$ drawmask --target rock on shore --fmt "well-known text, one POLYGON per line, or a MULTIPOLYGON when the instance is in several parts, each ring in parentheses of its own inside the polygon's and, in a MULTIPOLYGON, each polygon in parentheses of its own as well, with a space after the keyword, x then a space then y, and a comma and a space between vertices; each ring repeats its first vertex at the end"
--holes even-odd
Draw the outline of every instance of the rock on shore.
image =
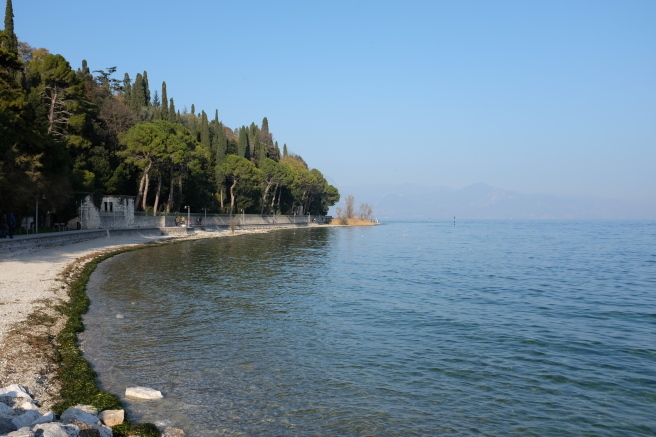
POLYGON ((57 421, 53 411, 39 411, 38 402, 32 398, 27 389, 19 385, 14 384, 0 389, 0 435, 15 437, 31 437, 39 435, 48 436, 77 437, 87 436, 112 437, 112 429, 106 424, 102 423, 95 410, 91 407, 79 406, 67 409, 57 421))
MULTIPOLYGON (((112 437, 113 433, 111 427, 123 423, 125 415, 124 410, 108 410, 99 412, 91 406, 79 405, 65 410, 58 419, 52 411, 42 411, 38 403, 29 393, 28 388, 14 384, 0 389, 0 436, 15 437, 112 437)), ((184 437, 184 431, 171 427, 160 428, 163 437, 184 437)), ((150 389, 146 389, 156 393, 162 397, 160 392, 150 389)))

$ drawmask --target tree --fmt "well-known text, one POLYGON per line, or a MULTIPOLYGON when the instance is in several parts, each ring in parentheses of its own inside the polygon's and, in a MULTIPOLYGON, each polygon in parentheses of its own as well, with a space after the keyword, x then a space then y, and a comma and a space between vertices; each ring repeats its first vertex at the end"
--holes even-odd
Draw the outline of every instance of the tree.
POLYGON ((211 148, 211 144, 209 124, 207 114, 202 110, 201 118, 201 122, 200 141, 208 150, 211 148))
POLYGON ((2 43, 10 54, 18 55, 18 42, 16 34, 14 32, 14 19, 12 0, 7 0, 6 4, 6 8, 4 20, 4 32, 7 38, 2 43))
POLYGON ((162 85, 161 98, 162 102, 161 111, 161 119, 164 120, 169 120, 170 122, 168 110, 168 98, 167 93, 166 82, 163 82, 162 85))
POLYGON ((345 208, 344 212, 345 218, 350 219, 354 218, 355 217, 354 206, 354 196, 350 193, 345 199, 345 208))
POLYGON ((75 73, 71 68, 69 63, 60 55, 53 55, 48 53, 42 57, 34 59, 30 62, 29 71, 33 79, 40 82, 36 89, 47 104, 47 120, 48 124, 47 133, 52 135, 59 136, 65 135, 66 125, 73 114, 71 106, 73 100, 69 98, 72 90, 70 89, 77 83, 75 73))
POLYGON ((270 210, 272 214, 274 210, 274 204, 277 187, 284 183, 288 178, 289 173, 288 173, 287 169, 280 164, 268 158, 263 158, 259 163, 262 175, 262 179, 264 190, 262 194, 261 203, 260 214, 264 214, 264 208, 268 205, 267 198, 271 188, 274 188, 270 210))
POLYGON ((238 156, 243 157, 250 160, 250 147, 247 127, 243 126, 239 129, 238 148, 237 152, 238 156))
POLYGON ((130 108, 137 112, 143 107, 147 105, 146 96, 144 86, 143 76, 139 72, 136 77, 131 91, 130 108))
MULTIPOLYGON (((254 164, 245 158, 234 155, 228 155, 225 162, 218 168, 218 173, 224 176, 228 182, 230 197, 230 216, 234 213, 237 194, 237 187, 241 188, 241 194, 247 193, 256 189, 258 183, 261 178, 261 174, 260 170, 256 168, 254 164)), ((243 199, 242 206, 248 206, 248 199, 243 199)))
POLYGON ((144 98, 146 105, 144 106, 151 106, 151 95, 149 87, 147 72, 145 71, 144 70, 143 77, 144 98))
POLYGON ((129 105, 131 101, 131 95, 132 88, 131 81, 130 77, 128 73, 125 73, 123 83, 123 92, 124 104, 129 105))
POLYGON ((139 184, 138 193, 135 206, 146 210, 147 195, 149 187, 149 174, 154 165, 158 165, 163 158, 164 148, 164 143, 161 131, 153 123, 141 121, 127 131, 119 136, 121 144, 125 146, 125 150, 118 153, 119 156, 123 157, 128 164, 133 165, 142 170, 142 175, 139 184))
POLYGON ((172 123, 177 121, 176 113, 175 109, 174 100, 173 98, 170 98, 169 111, 169 116, 168 121, 172 122, 172 123))
POLYGON ((43 180, 43 153, 35 147, 39 144, 40 137, 35 125, 25 117, 25 111, 27 104, 25 93, 14 80, 13 72, 18 71, 22 66, 16 54, 8 49, 7 36, 0 31, 0 204, 4 208, 16 209, 32 196, 37 186, 41 185, 43 180))
POLYGON ((225 128, 221 122, 212 123, 215 131, 212 141, 212 148, 214 155, 214 161, 216 165, 220 165, 224 160, 227 153, 227 137, 225 128))
POLYGON ((363 219, 364 220, 372 220, 373 216, 373 209, 370 205, 366 203, 361 203, 359 209, 359 218, 363 219))

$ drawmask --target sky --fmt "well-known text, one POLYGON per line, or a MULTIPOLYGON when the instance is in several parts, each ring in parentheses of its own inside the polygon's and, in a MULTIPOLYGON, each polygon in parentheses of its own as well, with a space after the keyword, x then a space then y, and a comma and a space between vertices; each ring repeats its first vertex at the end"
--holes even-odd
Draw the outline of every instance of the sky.
POLYGON ((457 189, 479 182, 522 193, 586 196, 621 200, 656 206, 656 0, 557 0, 307 1, 165 1, 13 0, 15 31, 20 40, 64 56, 76 70, 85 58, 93 71, 117 66, 116 78, 147 71, 152 93, 165 82, 177 109, 205 110, 212 119, 216 109, 225 125, 235 128, 268 119, 273 138, 318 170, 336 187, 343 186, 411 183, 457 189))

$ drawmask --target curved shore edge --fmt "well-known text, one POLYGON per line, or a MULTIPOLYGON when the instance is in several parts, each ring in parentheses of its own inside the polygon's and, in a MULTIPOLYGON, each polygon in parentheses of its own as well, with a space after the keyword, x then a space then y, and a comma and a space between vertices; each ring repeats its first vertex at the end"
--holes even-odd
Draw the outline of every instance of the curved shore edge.
MULTIPOLYGON (((92 405, 99 410, 124 409, 117 397, 101 390, 97 385, 95 372, 84 358, 78 346, 77 333, 83 331, 82 315, 86 313, 89 303, 85 290, 89 277, 99 263, 120 253, 197 239, 227 237, 266 232, 280 228, 265 228, 217 232, 199 232, 192 235, 177 236, 161 235, 136 235, 98 238, 56 247, 32 247, 24 250, 0 252, 0 359, 0 387, 16 384, 28 388, 30 394, 39 401, 39 410, 44 414, 53 410, 58 416, 68 408, 77 405, 92 405)), ((114 428, 114 436, 126 435, 130 425, 128 421, 114 428)))

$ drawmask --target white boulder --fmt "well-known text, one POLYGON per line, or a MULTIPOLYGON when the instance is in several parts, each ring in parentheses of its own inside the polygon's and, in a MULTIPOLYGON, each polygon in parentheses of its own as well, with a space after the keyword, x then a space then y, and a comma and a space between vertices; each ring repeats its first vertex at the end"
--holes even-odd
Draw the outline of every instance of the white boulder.
POLYGON ((17 384, 13 384, 6 387, 0 389, 0 396, 7 396, 15 398, 19 397, 24 398, 28 400, 32 400, 32 397, 27 392, 25 388, 17 384))
POLYGON ((124 422, 124 410, 105 410, 99 414, 99 418, 102 422, 104 424, 111 427, 120 424, 124 422))
POLYGON ((130 387, 126 389, 125 395, 129 397, 152 400, 153 399, 160 399, 164 397, 160 391, 145 387, 130 387))
POLYGON ((31 426, 37 424, 50 422, 54 420, 54 414, 51 412, 45 415, 43 415, 36 410, 30 410, 14 418, 11 421, 14 426, 18 429, 31 426))
POLYGON ((31 428, 38 433, 34 435, 46 437, 78 437, 80 429, 78 426, 71 424, 66 425, 58 422, 51 422, 53 423, 40 424, 31 428))
POLYGON ((35 437, 35 433, 29 427, 25 427, 15 431, 11 432, 5 435, 8 437, 35 437))
POLYGON ((22 402, 19 407, 20 408, 24 410, 37 410, 38 408, 33 402, 29 401, 24 401, 26 402, 22 402))
POLYGON ((102 424, 97 416, 78 408, 70 408, 63 412, 60 418, 63 424, 73 424, 78 426, 80 430, 90 429, 94 429, 98 431, 101 437, 112 437, 112 429, 102 424))
POLYGON ((64 424, 71 423, 75 421, 81 422, 90 425, 99 424, 99 418, 95 415, 78 408, 69 408, 63 412, 60 418, 61 422, 66 423, 64 424))

